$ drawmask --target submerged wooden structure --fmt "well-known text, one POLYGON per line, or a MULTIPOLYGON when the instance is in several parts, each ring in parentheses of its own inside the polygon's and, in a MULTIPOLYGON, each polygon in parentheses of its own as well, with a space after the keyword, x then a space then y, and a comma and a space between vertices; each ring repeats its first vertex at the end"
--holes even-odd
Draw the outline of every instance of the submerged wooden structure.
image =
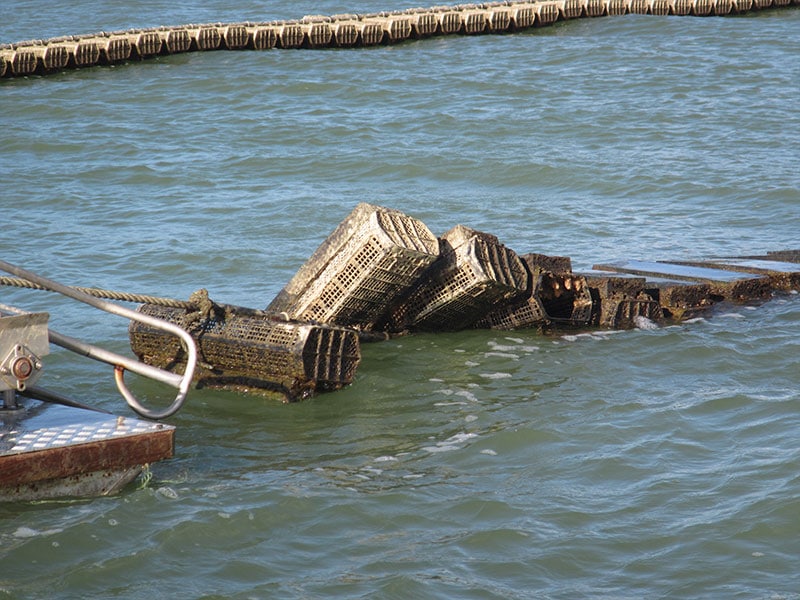
POLYGON ((66 36, 42 40, 30 40, 0 45, 0 77, 15 77, 54 73, 62 70, 139 61, 159 56, 185 52, 223 50, 313 49, 375 46, 437 36, 511 33, 531 28, 547 26, 563 20, 630 14, 697 16, 720 16, 798 5, 800 0, 542 0, 534 2, 507 1, 432 7, 363 14, 344 14, 328 16, 307 16, 297 20, 258 22, 194 24, 66 36))

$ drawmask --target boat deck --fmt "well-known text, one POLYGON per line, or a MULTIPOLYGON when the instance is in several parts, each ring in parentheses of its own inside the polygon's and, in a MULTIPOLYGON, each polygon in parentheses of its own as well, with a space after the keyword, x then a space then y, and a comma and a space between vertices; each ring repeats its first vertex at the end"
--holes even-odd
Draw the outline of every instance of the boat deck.
POLYGON ((0 410, 0 501, 33 500, 67 496, 82 497, 112 494, 133 480, 148 463, 172 457, 174 448, 174 427, 165 424, 29 400, 24 400, 19 410, 0 410))

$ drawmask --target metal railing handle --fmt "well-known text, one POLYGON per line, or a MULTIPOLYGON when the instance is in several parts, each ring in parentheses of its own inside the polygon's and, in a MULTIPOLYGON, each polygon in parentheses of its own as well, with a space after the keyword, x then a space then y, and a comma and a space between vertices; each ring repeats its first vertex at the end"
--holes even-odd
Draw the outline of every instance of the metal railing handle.
POLYGON ((197 350, 194 340, 188 332, 174 324, 155 318, 98 298, 33 273, 4 261, 0 260, 0 269, 103 311, 130 319, 177 336, 182 342, 187 355, 186 367, 182 376, 150 366, 67 336, 48 330, 51 341, 65 348, 93 359, 113 365, 115 369, 115 381, 121 394, 131 408, 143 417, 157 420, 172 416, 182 407, 192 383, 197 360, 197 350), (175 399, 166 409, 159 411, 144 407, 129 390, 123 379, 125 369, 178 388, 178 393, 175 399))

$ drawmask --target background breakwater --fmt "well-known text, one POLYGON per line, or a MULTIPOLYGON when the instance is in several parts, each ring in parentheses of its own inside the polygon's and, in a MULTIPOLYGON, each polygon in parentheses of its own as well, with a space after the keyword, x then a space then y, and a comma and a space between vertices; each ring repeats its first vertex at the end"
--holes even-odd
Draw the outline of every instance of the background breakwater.
POLYGON ((719 16, 800 4, 800 0, 547 0, 536 2, 505 2, 420 8, 377 13, 324 16, 306 16, 301 19, 266 22, 196 24, 68 36, 0 45, 0 78, 51 73, 66 69, 105 65, 150 58, 161 55, 196 51, 289 48, 365 47, 442 35, 464 34, 468 35, 495 34, 551 25, 559 20, 629 14, 719 16))

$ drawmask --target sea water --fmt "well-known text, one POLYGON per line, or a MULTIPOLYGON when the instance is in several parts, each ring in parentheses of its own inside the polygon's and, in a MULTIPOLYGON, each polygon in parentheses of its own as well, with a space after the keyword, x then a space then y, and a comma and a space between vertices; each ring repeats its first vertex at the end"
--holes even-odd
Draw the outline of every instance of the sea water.
MULTIPOLYGON (((152 465, 149 477, 108 498, 0 506, 0 598, 798 598, 800 593, 800 368, 800 295, 780 292, 762 305, 730 305, 678 326, 544 336, 534 331, 423 334, 365 346, 356 381, 346 389, 296 404, 212 390, 193 391, 184 410, 168 421, 178 427, 175 459, 152 465)), ((438 235, 459 223, 494 234, 515 251, 571 256, 576 271, 613 258, 693 259, 800 247, 800 11, 794 8, 719 18, 627 16, 577 20, 511 35, 439 38, 365 49, 192 53, 121 65, 0 81, 0 257, 61 282, 183 298, 202 286, 218 301, 261 309, 268 303, 338 223, 362 200, 398 209, 425 222, 438 235)), ((398 2, 118 2, 28 0, 3 10, 0 42, 182 23, 253 21, 409 7, 398 2)), ((127 322, 45 293, 2 288, 4 303, 50 312, 53 329, 126 354, 127 322)), ((111 368, 52 348, 41 385, 120 414, 131 414, 116 393, 111 368)), ((132 378, 135 391, 153 405, 169 403, 173 390, 132 378)))

